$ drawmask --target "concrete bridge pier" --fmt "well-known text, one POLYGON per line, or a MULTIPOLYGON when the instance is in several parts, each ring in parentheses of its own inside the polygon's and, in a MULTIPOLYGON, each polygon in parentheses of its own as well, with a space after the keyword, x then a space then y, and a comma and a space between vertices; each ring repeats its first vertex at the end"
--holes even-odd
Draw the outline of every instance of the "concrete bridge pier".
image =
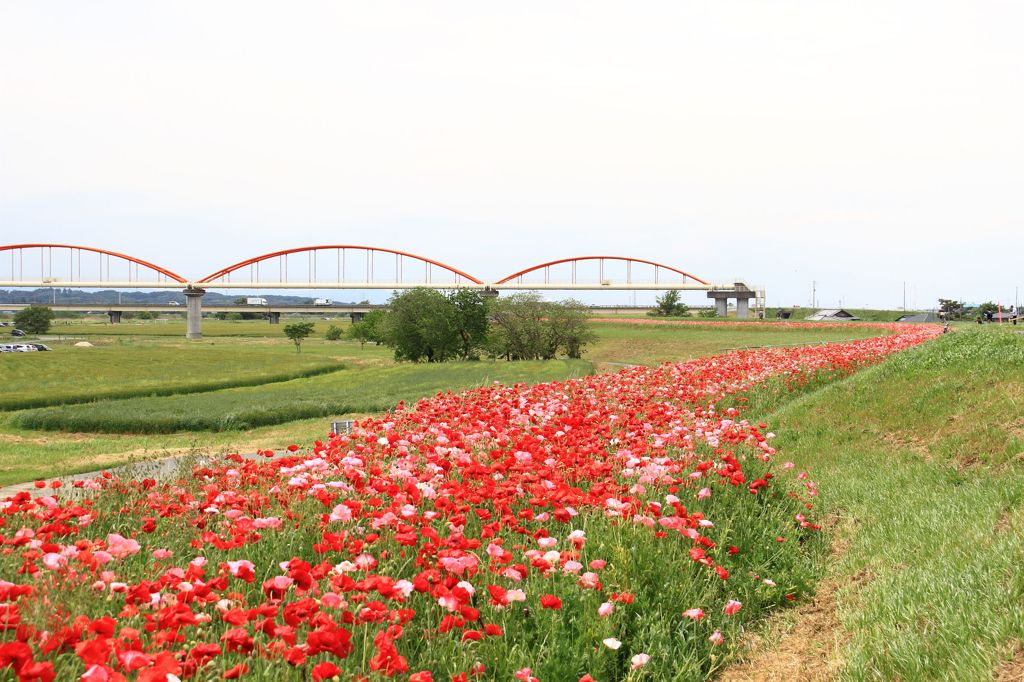
POLYGON ((186 310, 187 328, 186 339, 202 339, 201 328, 202 314, 201 301, 201 297, 206 293, 205 289, 194 287, 185 288, 183 292, 186 297, 186 310))
POLYGON ((121 321, 122 311, 116 310, 111 310, 107 312, 110 324, 119 324, 121 321))
POLYGON ((268 313, 269 324, 280 324, 280 319, 281 313, 272 311, 268 313))
POLYGON ((727 313, 727 309, 728 299, 736 299, 736 315, 737 319, 747 319, 749 316, 749 301, 756 296, 755 292, 742 283, 736 283, 735 288, 729 288, 713 289, 707 292, 708 298, 714 299, 715 303, 716 314, 720 317, 725 317, 727 313))
POLYGON ((739 297, 736 301, 737 319, 744 319, 748 318, 749 310, 749 299, 739 297))

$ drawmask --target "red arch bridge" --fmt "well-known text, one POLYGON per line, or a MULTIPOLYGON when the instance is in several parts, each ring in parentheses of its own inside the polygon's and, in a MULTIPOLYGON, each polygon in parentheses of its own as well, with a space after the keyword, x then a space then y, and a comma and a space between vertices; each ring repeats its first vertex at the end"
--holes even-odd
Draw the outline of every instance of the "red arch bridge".
POLYGON ((134 256, 99 248, 66 244, 32 243, 0 246, 0 288, 161 289, 182 289, 187 299, 188 338, 201 337, 201 299, 207 288, 259 290, 288 289, 406 289, 424 287, 443 289, 475 289, 493 297, 506 290, 702 290, 713 300, 720 315, 725 315, 728 299, 736 300, 737 317, 747 318, 751 298, 762 307, 764 291, 740 282, 713 283, 673 266, 650 260, 620 256, 578 256, 541 263, 493 280, 485 280, 437 260, 390 248, 348 244, 307 246, 272 252, 245 259, 200 278, 189 279, 169 269, 134 256))

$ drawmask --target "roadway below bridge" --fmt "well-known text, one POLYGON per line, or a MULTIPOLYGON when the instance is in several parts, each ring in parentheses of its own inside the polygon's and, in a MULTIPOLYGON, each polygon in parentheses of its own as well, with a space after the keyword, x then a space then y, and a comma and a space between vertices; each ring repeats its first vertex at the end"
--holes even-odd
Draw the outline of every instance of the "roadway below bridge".
MULTIPOLYGON (((294 304, 243 305, 231 304, 229 305, 207 305, 202 308, 202 313, 254 313, 266 315, 272 324, 278 323, 282 314, 347 315, 357 320, 374 309, 384 309, 385 305, 361 304, 336 304, 328 305, 294 304)), ((108 315, 112 324, 120 323, 122 313, 137 313, 142 312, 187 314, 187 307, 182 305, 166 304, 137 304, 123 303, 97 304, 22 304, 0 303, 0 312, 17 312, 31 305, 44 305, 56 312, 76 312, 108 315)))

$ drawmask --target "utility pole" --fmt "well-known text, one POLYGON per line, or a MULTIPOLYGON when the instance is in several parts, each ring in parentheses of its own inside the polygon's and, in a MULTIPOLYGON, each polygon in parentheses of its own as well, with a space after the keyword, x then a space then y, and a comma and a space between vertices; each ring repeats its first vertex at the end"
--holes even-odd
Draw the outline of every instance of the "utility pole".
POLYGON ((816 281, 812 279, 812 292, 811 307, 812 309, 816 308, 816 281))
POLYGON ((903 284, 903 305, 902 309, 905 313, 906 309, 906 281, 904 281, 903 284))

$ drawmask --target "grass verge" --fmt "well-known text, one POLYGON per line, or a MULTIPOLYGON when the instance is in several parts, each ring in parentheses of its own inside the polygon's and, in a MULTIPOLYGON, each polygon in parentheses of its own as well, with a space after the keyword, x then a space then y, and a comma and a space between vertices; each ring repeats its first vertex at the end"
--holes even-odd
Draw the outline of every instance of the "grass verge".
POLYGON ((818 513, 835 518, 843 551, 820 557, 822 574, 840 587, 837 593, 838 615, 844 632, 825 635, 845 641, 835 662, 843 679, 864 680, 989 679, 1024 637, 1021 598, 1024 594, 1024 575, 1018 570, 1024 555, 1024 422, 1020 416, 1024 389, 1024 339, 1015 334, 986 331, 958 331, 783 406, 770 421, 781 434, 776 443, 782 456, 813 472, 822 492, 818 513))

